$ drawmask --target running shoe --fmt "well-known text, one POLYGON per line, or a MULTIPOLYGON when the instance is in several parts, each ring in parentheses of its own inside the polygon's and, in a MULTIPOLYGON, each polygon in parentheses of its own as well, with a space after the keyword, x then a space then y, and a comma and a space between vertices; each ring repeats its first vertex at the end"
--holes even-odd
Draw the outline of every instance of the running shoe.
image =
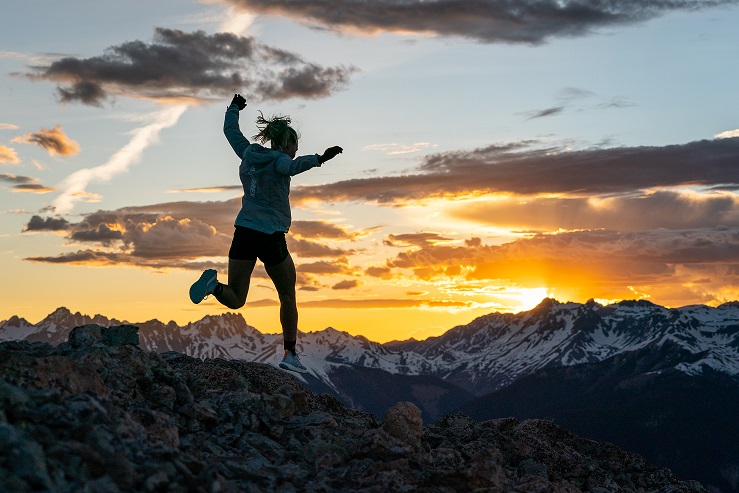
POLYGON ((196 304, 200 303, 208 295, 213 294, 217 284, 217 271, 213 269, 208 269, 203 272, 201 276, 191 287, 189 293, 191 301, 196 304))
POLYGON ((295 354, 287 350, 286 349, 284 357, 280 363, 279 362, 279 367, 283 369, 300 373, 306 373, 308 372, 307 368, 302 365, 296 352, 295 354))

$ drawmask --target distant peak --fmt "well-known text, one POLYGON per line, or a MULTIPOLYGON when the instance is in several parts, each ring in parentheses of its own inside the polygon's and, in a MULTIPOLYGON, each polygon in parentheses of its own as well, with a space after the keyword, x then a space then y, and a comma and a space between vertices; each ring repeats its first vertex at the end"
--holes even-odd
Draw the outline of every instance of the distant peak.
POLYGON ((544 298, 535 308, 530 311, 536 314, 547 313, 553 308, 562 304, 558 301, 552 298, 544 298))
POLYGON ((739 301, 731 301, 722 304, 717 307, 717 308, 721 309, 732 308, 739 308, 739 301))
POLYGON ((642 307, 646 308, 653 307, 659 306, 647 300, 641 299, 639 300, 624 300, 617 303, 618 306, 631 307, 642 307))

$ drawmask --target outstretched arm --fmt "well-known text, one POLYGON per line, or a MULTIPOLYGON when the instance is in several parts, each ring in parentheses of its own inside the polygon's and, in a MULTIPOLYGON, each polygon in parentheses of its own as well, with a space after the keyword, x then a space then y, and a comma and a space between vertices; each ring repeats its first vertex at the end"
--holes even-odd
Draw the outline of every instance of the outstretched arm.
POLYGON ((276 162, 276 170, 280 173, 293 176, 312 168, 320 166, 325 162, 333 158, 344 150, 338 146, 329 147, 321 156, 317 154, 297 157, 291 160, 287 154, 283 154, 276 162))
POLYGON ((239 126, 239 111, 246 107, 246 101, 241 95, 236 94, 228 108, 225 115, 223 131, 227 139, 237 156, 242 160, 244 152, 250 143, 242 133, 239 126))

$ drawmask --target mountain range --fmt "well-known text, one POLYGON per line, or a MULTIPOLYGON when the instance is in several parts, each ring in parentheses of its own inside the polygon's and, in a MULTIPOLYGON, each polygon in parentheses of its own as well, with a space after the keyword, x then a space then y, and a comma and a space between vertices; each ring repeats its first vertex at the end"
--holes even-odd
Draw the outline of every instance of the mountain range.
MULTIPOLYGON (((396 402, 406 400, 417 404, 428 422, 459 410, 478 419, 506 417, 550 419, 583 436, 608 441, 642 454, 660 466, 667 466, 686 479, 698 479, 716 491, 739 491, 739 303, 731 302, 715 308, 699 305, 670 309, 645 301, 625 301, 605 306, 592 301, 582 304, 545 299, 535 309, 515 314, 492 313, 433 338, 381 344, 331 328, 299 335, 298 351, 310 372, 302 379, 314 392, 330 392, 352 407, 380 416, 396 402)), ((202 359, 225 358, 277 364, 281 355, 281 334, 263 334, 247 324, 240 314, 228 313, 180 326, 153 320, 137 324, 143 348, 160 353, 174 351, 202 359)), ((0 340, 40 341, 55 345, 65 342, 72 327, 89 324, 122 325, 129 323, 100 316, 89 317, 60 308, 35 325, 15 316, 0 324, 0 340)))

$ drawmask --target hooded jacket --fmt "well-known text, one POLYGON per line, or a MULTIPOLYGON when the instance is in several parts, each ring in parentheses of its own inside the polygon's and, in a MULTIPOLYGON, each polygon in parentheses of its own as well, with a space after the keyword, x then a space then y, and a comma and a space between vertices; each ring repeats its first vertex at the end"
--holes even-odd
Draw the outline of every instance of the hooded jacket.
POLYGON ((234 151, 241 160, 239 172, 244 192, 241 209, 236 218, 235 225, 248 228, 268 234, 288 231, 291 223, 291 215, 289 197, 291 177, 315 167, 320 167, 317 154, 297 157, 292 159, 280 149, 269 149, 257 144, 252 144, 244 137, 239 127, 239 110, 237 105, 233 104, 226 111, 224 122, 224 133, 234 151))

